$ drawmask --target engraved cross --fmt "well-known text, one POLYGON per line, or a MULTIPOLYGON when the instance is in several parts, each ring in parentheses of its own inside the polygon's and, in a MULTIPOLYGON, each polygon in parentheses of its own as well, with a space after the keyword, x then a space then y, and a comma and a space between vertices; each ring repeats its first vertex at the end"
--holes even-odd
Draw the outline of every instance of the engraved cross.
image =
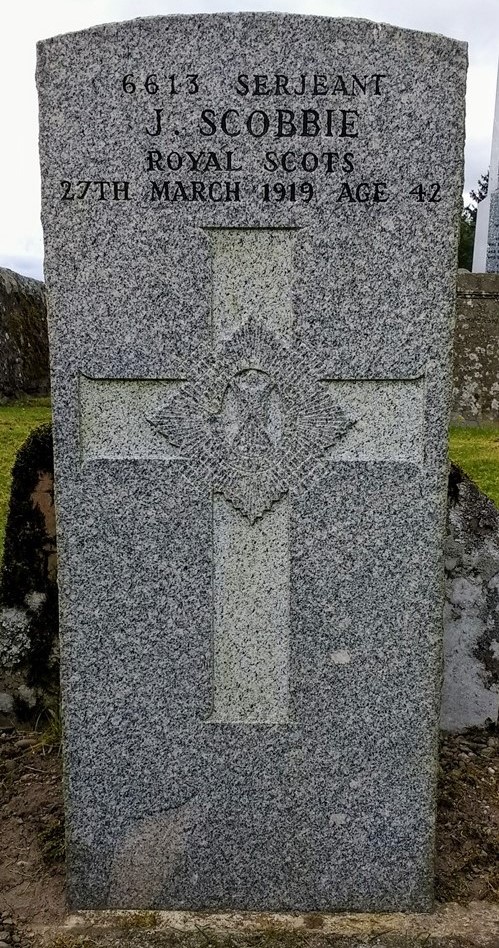
MULTIPOLYGON (((367 460, 394 458, 422 463, 423 379, 385 380, 332 380, 309 347, 294 338, 291 294, 295 230, 209 230, 213 264, 212 338, 183 369, 181 382, 81 379, 83 458, 102 457, 102 428, 112 429, 117 411, 127 415, 127 439, 123 440, 123 424, 114 424, 118 436, 113 457, 171 456, 182 459, 182 477, 213 492, 213 706, 210 721, 234 723, 278 723, 289 718, 290 570, 290 495, 328 458, 367 460)), ((112 452, 112 435, 108 429, 105 443, 112 452)))

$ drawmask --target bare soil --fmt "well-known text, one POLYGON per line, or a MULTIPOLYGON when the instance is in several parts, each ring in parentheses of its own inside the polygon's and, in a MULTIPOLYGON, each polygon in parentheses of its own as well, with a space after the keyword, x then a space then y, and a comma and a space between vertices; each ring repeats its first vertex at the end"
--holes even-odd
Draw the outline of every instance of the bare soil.
POLYGON ((0 912, 21 926, 48 922, 64 913, 63 814, 61 776, 61 761, 57 747, 42 747, 40 734, 4 729, 0 731, 0 912))
POLYGON ((482 900, 499 903, 499 733, 497 729, 484 730, 471 729, 462 735, 447 735, 442 741, 440 753, 440 772, 437 823, 436 869, 436 897, 440 902, 482 900))
MULTIPOLYGON (((56 922, 65 912, 64 888, 63 816, 60 755, 57 747, 44 744, 40 734, 5 728, 0 730, 0 944, 24 946, 24 936, 20 934, 27 926, 56 922)), ((439 902, 499 901, 499 733, 492 729, 488 731, 470 731, 463 735, 448 735, 442 740, 437 833, 436 894, 439 902)))

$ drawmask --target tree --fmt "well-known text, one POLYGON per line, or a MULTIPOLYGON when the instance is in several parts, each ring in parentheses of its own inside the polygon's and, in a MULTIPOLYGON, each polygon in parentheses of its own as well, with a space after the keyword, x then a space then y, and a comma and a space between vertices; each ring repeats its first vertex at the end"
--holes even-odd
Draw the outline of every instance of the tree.
POLYGON ((463 206, 460 221, 460 229, 458 255, 458 267, 463 269, 472 270, 475 230, 475 223, 469 220, 467 214, 467 208, 463 206))
POLYGON ((486 197, 488 190, 489 172, 480 176, 476 190, 471 190, 470 193, 471 202, 466 205, 463 205, 460 222, 460 234, 458 256, 458 267, 471 270, 472 266, 478 202, 479 203, 486 197))
POLYGON ((468 212, 474 223, 476 223, 477 210, 477 206, 486 196, 488 192, 489 173, 487 170, 487 173, 481 176, 479 180, 477 190, 470 190, 470 196, 475 206, 473 204, 469 204, 466 209, 468 212))

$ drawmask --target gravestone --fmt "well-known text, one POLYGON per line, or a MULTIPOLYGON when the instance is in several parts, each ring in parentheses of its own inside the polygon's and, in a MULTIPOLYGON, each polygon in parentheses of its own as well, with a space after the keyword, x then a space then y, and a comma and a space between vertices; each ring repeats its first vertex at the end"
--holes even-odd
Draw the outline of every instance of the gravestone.
POLYGON ((472 268, 474 273, 499 272, 499 67, 498 70, 490 157, 488 190, 484 199, 478 203, 476 221, 472 268))
POLYGON ((427 909, 432 899, 432 849, 442 627, 442 549, 446 500, 446 449, 458 215, 461 197, 466 50, 454 40, 361 21, 263 14, 143 18, 42 41, 38 64, 43 205, 52 359, 67 784, 69 891, 72 906, 338 910, 427 909))

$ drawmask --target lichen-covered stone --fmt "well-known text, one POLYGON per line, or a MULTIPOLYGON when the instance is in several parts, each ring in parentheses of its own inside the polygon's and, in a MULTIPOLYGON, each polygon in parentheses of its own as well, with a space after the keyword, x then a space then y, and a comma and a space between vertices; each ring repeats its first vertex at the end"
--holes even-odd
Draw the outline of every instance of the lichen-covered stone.
POLYGON ((460 271, 457 278, 456 319, 454 338, 453 418, 456 423, 477 424, 499 422, 499 273, 471 273, 460 271))
POLYGON ((499 711, 499 510, 458 467, 452 465, 449 483, 448 531, 446 543, 446 597, 444 617, 444 671, 441 712, 441 727, 447 730, 464 730, 468 727, 485 725, 488 721, 497 723, 499 711))
POLYGON ((29 714, 58 694, 58 599, 56 577, 56 549, 53 492, 53 458, 51 425, 44 425, 34 431, 17 454, 13 470, 11 495, 6 530, 4 553, 0 576, 0 682, 4 682, 4 689, 12 695, 17 712, 29 714))
POLYGON ((35 395, 44 395, 50 391, 46 300, 44 284, 34 279, 23 276, 8 269, 0 268, 0 398, 9 399, 25 394, 35 395))

